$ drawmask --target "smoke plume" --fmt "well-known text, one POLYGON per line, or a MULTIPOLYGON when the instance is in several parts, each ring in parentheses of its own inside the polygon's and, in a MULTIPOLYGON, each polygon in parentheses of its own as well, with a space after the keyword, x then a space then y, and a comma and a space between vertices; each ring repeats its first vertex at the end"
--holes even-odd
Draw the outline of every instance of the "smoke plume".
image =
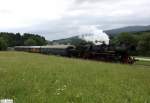
POLYGON ((78 31, 80 36, 78 37, 87 41, 93 42, 95 45, 99 45, 103 43, 103 42, 108 45, 109 43, 109 36, 104 32, 102 32, 104 31, 97 28, 99 27, 95 26, 82 26, 78 29, 80 30, 78 31))

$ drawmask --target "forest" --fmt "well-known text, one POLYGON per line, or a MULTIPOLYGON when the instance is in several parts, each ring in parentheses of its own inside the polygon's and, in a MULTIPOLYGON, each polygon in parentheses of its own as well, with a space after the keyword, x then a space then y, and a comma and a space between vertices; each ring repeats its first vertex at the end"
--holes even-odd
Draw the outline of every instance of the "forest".
POLYGON ((39 46, 46 45, 47 43, 46 39, 42 36, 35 34, 25 33, 22 35, 19 33, 14 33, 0 32, 0 50, 5 50, 8 48, 6 47, 21 46, 39 46))
POLYGON ((117 35, 110 37, 110 45, 120 46, 123 48, 125 48, 133 55, 149 56, 150 56, 150 31, 143 31, 143 32, 127 33, 128 32, 121 33, 118 35, 117 35))

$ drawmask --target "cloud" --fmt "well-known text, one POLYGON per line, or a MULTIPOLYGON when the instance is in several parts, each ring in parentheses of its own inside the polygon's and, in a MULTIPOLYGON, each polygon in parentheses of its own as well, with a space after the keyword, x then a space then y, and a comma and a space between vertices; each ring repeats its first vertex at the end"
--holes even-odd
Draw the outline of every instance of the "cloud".
POLYGON ((86 3, 84 2, 88 3, 87 2, 93 3, 102 2, 100 3, 105 2, 109 3, 112 2, 118 2, 122 0, 75 0, 76 3, 86 3))
POLYGON ((0 0, 0 12, 1 10, 0 17, 0 28, 12 28, 27 27, 32 25, 37 24, 40 22, 47 20, 52 20, 61 18, 63 14, 67 8, 69 3, 65 2, 65 0, 0 0), (7 15, 2 14, 3 11, 3 13, 5 12, 6 14, 6 10, 9 11, 11 11, 11 13, 7 13, 7 15))
POLYGON ((103 0, 75 0, 76 3, 80 3, 87 2, 94 2, 105 1, 103 0))
POLYGON ((145 25, 150 24, 150 11, 149 13, 150 7, 150 1, 146 0, 124 0, 126 1, 120 0, 67 0, 0 0, 0 31, 15 32, 26 32, 37 33, 43 35, 48 39, 50 40, 55 39, 64 38, 76 35, 76 31, 82 26, 99 25, 99 29, 105 29, 103 30, 110 29, 124 26, 135 25, 145 25))

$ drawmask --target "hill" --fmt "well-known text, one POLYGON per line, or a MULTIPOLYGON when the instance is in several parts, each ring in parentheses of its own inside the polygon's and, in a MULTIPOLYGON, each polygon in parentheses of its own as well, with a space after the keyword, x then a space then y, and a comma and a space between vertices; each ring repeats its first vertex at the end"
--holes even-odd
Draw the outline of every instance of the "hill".
MULTIPOLYGON (((147 31, 148 32, 149 31, 150 33, 150 25, 148 26, 131 26, 120 28, 109 30, 103 31, 107 33, 105 34, 108 34, 110 36, 114 36, 123 32, 134 33, 141 33, 147 31)), ((55 40, 49 43, 54 43, 65 44, 70 43, 71 44, 80 40, 78 37, 79 36, 76 36, 68 38, 65 39, 55 40)))
POLYGON ((65 44, 69 44, 67 43, 73 44, 71 43, 75 42, 79 40, 78 36, 74 36, 74 37, 67 38, 65 39, 53 40, 52 43, 65 44))
POLYGON ((132 65, 113 64, 109 63, 97 62, 85 60, 71 59, 53 56, 49 56, 40 54, 27 53, 21 52, 0 52, 0 98, 7 98, 14 99, 15 103, 75 103, 133 103, 148 103, 150 100, 149 96, 150 90, 150 69, 146 66, 132 65))
POLYGON ((69 44, 73 45, 77 45, 81 43, 85 43, 86 41, 82 39, 77 36, 73 36, 75 37, 72 37, 64 39, 54 40, 49 42, 49 44, 55 44, 53 45, 58 44, 62 44, 69 45, 67 44, 71 45, 69 44))
POLYGON ((150 25, 148 26, 130 26, 116 29, 109 30, 105 31, 108 35, 112 35, 119 34, 123 32, 130 32, 128 33, 135 32, 139 32, 146 31, 150 31, 150 25))

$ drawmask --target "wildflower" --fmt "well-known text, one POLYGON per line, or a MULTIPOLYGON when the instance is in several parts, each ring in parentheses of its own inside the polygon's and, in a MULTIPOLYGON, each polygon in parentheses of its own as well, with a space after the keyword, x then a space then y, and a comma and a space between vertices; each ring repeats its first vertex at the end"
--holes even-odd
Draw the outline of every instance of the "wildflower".
POLYGON ((60 95, 59 91, 58 93, 57 91, 56 95, 60 95))
POLYGON ((61 91, 64 91, 66 89, 62 88, 61 91))
POLYGON ((59 88, 56 90, 60 91, 62 89, 59 88))
POLYGON ((68 86, 64 85, 64 89, 65 88, 68 86))

